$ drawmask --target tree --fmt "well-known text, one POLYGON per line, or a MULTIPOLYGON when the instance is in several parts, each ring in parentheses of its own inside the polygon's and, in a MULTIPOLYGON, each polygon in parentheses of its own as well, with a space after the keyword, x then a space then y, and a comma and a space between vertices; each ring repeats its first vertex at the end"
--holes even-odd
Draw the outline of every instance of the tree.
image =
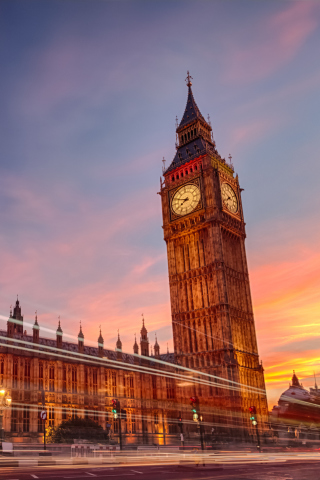
POLYGON ((74 418, 64 421, 57 427, 50 427, 46 430, 46 434, 48 443, 73 443, 73 441, 78 439, 91 441, 92 442, 101 442, 105 443, 109 441, 108 433, 97 423, 90 419, 85 419, 75 416, 74 418))

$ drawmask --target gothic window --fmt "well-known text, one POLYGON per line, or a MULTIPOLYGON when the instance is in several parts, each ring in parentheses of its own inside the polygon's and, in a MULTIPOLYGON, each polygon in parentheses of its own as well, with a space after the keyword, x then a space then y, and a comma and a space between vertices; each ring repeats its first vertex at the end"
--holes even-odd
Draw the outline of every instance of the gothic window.
POLYGON ((157 399, 157 377, 154 375, 152 375, 152 387, 153 395, 153 399, 157 399))
POLYGON ((11 432, 17 432, 18 430, 18 411, 16 407, 12 407, 11 412, 11 432))
POLYGON ((97 371, 95 368, 92 373, 93 375, 93 393, 95 396, 98 392, 98 384, 97 375, 97 371))
POLYGON ((23 432, 29 432, 30 422, 30 410, 29 406, 24 406, 23 409, 23 432))
POLYGON ((72 393, 77 393, 77 367, 73 367, 72 370, 72 393))
POLYGON ((31 389, 30 388, 30 362, 29 360, 25 360, 24 378, 24 388, 27 390, 31 389))
POLYGON ((63 372, 62 379, 62 390, 65 394, 67 391, 67 370, 66 366, 63 366, 63 370, 62 374, 63 372))
POLYGON ((129 379, 129 384, 130 394, 130 398, 134 398, 134 378, 133 374, 130 374, 129 379))
POLYGON ((155 433, 159 433, 159 419, 157 411, 155 414, 154 412, 154 423, 155 433))
POLYGON ((54 407, 53 406, 49 406, 48 411, 48 423, 49 427, 54 427, 54 423, 55 417, 54 407))
POLYGON ((89 390, 89 382, 88 373, 88 369, 89 368, 85 367, 84 378, 85 390, 85 394, 88 394, 89 390))
POLYGON ((67 409, 66 407, 62 407, 62 420, 65 421, 67 420, 67 409))
POLYGON ((175 179, 173 175, 171 180, 174 181, 175 179))
POLYGON ((0 386, 2 386, 4 381, 4 359, 5 358, 1 357, 0 362, 0 386))
MULTIPOLYGON (((125 397, 127 396, 126 387, 126 376, 127 375, 123 374, 123 396, 125 397)), ((129 393, 128 391, 128 395, 129 397, 129 393)))
POLYGON ((13 364, 13 388, 17 388, 18 386, 18 360, 19 359, 15 358, 13 364))
POLYGON ((43 376, 44 372, 43 368, 43 364, 41 361, 39 364, 39 377, 38 388, 39 390, 43 390, 43 376))
POLYGON ((133 412, 131 412, 131 430, 134 435, 136 432, 136 428, 135 413, 133 412))
POLYGON ((54 391, 54 382, 55 378, 54 365, 50 365, 49 368, 49 391, 52 392, 54 391))
POLYGON ((109 394, 109 390, 108 375, 108 370, 105 370, 105 395, 108 396, 109 394))
POLYGON ((117 379, 116 372, 112 372, 112 395, 115 396, 117 395, 117 379))
POLYGON ((166 380, 167 398, 168 399, 173 399, 175 395, 174 394, 174 382, 173 378, 169 377, 167 377, 166 380))

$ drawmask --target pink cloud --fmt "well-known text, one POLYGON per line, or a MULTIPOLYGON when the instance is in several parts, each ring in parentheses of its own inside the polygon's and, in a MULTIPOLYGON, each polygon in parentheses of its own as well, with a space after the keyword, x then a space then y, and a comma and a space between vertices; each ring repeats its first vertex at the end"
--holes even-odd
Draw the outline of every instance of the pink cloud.
POLYGON ((316 14, 319 10, 319 6, 311 2, 295 2, 282 11, 275 14, 261 21, 254 27, 256 40, 254 44, 248 44, 245 40, 241 41, 241 34, 239 34, 238 43, 234 44, 234 35, 227 42, 229 55, 227 57, 228 63, 225 68, 225 80, 229 82, 250 82, 266 78, 292 60, 306 41, 315 30, 319 23, 316 14))

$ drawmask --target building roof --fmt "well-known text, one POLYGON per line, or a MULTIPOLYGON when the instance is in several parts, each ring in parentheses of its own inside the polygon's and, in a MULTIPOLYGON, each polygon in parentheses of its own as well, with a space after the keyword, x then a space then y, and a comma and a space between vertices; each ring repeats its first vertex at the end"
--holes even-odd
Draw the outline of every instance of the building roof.
POLYGON ((191 87, 191 81, 188 85, 188 96, 186 105, 185 110, 178 128, 177 131, 192 122, 198 119, 202 121, 211 129, 211 128, 202 115, 195 101, 191 87))
MULTIPOLYGON (((14 342, 15 339, 33 344, 33 339, 32 335, 13 335, 10 339, 10 343, 18 349, 22 346, 20 342, 14 342)), ((37 349, 45 351, 47 346, 53 348, 57 348, 57 343, 55 339, 51 339, 40 337, 39 342, 36 346, 37 349)), ((62 348, 57 352, 74 353, 78 353, 78 346, 76 343, 66 342, 62 341, 62 348)), ((83 354, 94 357, 98 360, 99 356, 98 348, 84 345, 83 354)), ((118 352, 112 350, 104 349, 104 357, 112 360, 119 361, 118 352)), ((174 364, 176 363, 174 353, 160 355, 160 360, 174 364)), ((124 362, 134 364, 136 356, 132 354, 122 353, 122 358, 124 362)), ((0 330, 0 337, 7 337, 7 331, 0 330)), ((146 359, 152 360, 152 357, 138 357, 139 362, 146 359)), ((0 343, 7 343, 6 339, 1 338, 0 343)), ((122 368, 119 366, 115 365, 114 368, 122 368)), ((78 356, 74 360, 79 361, 78 356)), ((20 354, 24 354, 23 350, 20 354)))

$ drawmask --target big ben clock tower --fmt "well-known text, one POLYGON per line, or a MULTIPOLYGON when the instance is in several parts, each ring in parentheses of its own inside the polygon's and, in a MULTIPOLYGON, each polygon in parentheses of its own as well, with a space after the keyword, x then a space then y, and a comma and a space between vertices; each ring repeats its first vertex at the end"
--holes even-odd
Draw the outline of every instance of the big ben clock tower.
POLYGON ((245 248, 245 227, 238 176, 234 175, 233 166, 225 161, 219 154, 212 136, 212 128, 202 115, 193 97, 191 78, 188 71, 187 83, 188 95, 186 107, 181 121, 177 128, 177 152, 171 164, 164 173, 164 181, 161 187, 164 238, 167 246, 170 291, 175 357, 178 363, 186 367, 214 375, 217 386, 209 389, 204 396, 202 388, 203 402, 214 405, 222 415, 234 417, 232 421, 240 426, 247 423, 249 405, 255 405, 259 414, 265 416, 267 412, 267 406, 263 370, 259 360, 245 248))

